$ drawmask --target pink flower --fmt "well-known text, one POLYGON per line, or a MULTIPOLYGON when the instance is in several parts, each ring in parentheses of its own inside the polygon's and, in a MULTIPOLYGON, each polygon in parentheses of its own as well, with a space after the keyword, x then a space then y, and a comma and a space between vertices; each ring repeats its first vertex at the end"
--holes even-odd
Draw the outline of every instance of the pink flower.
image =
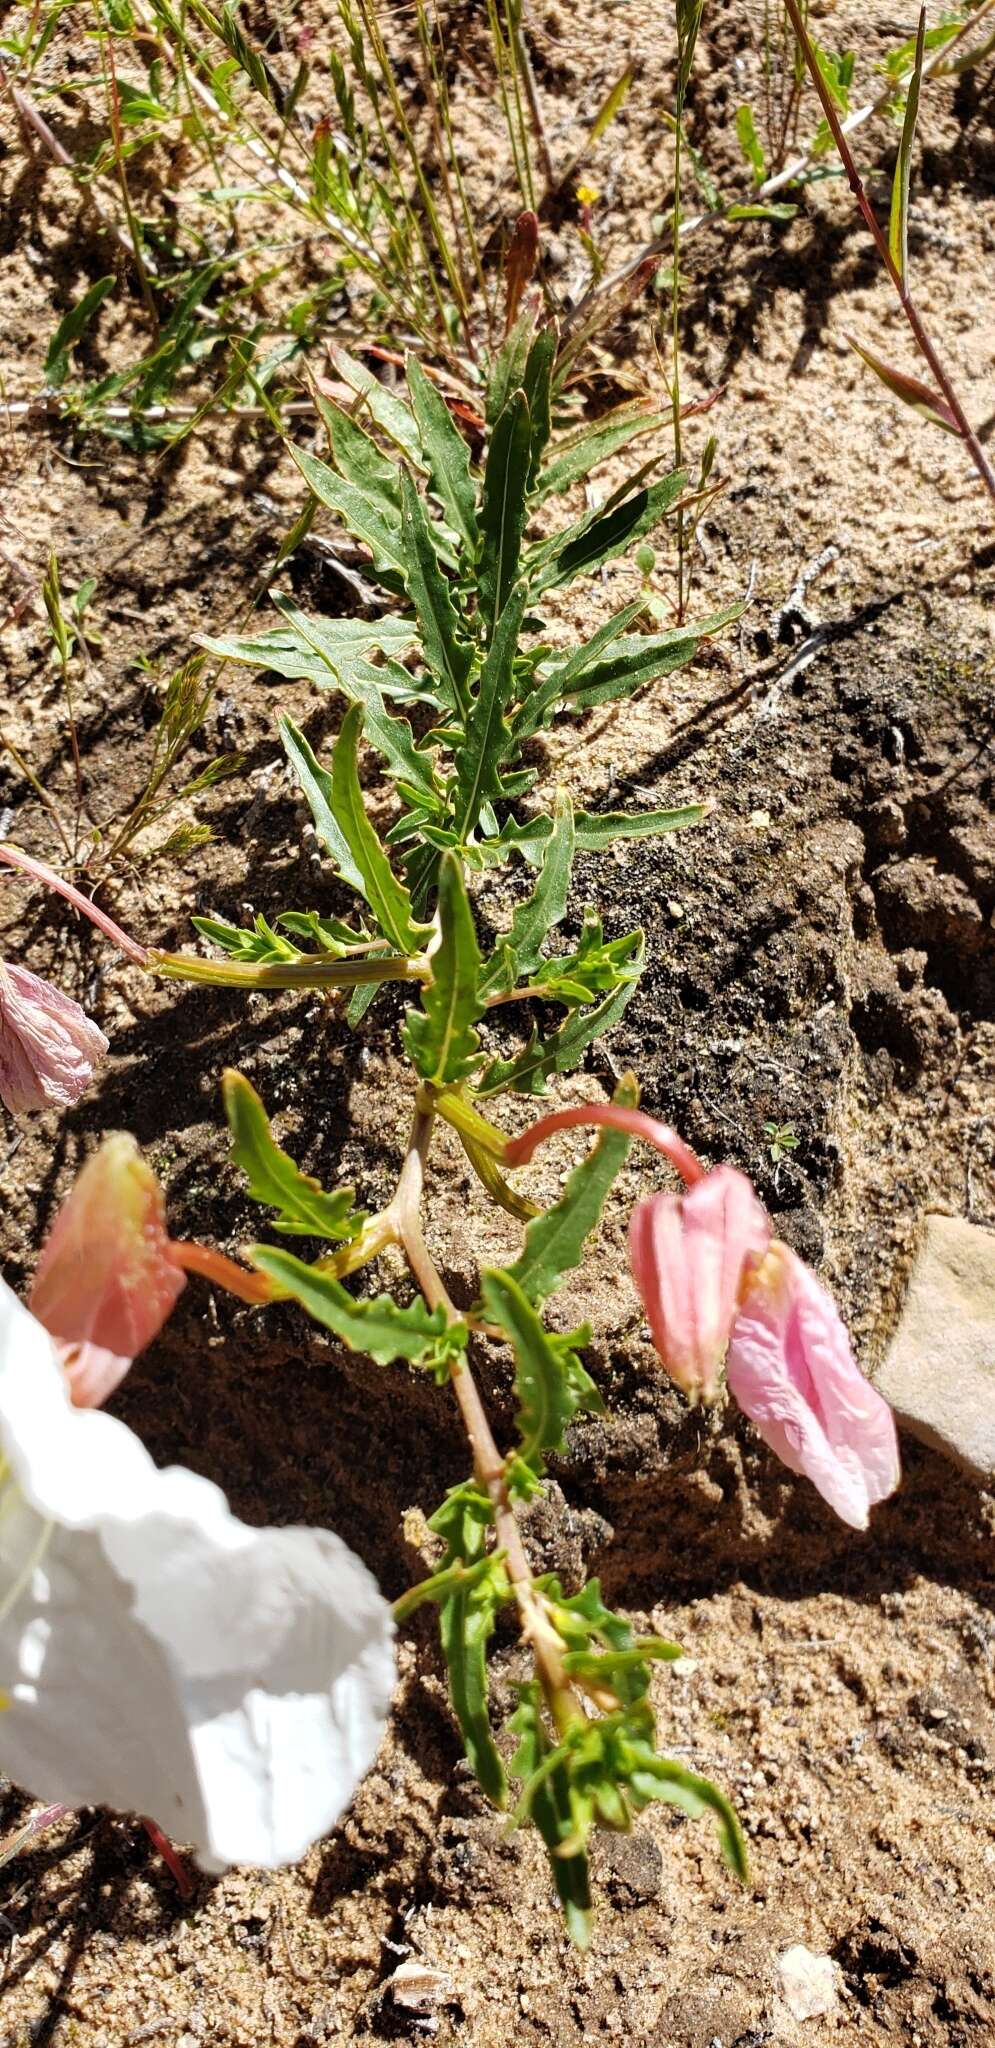
POLYGON ((28 970, 0 961, 0 1099, 14 1115, 27 1110, 73 1106, 91 1082, 95 1066, 107 1051, 108 1040, 77 1003, 28 970))
POLYGON ((748 1262, 764 1258, 770 1239, 770 1225, 747 1177, 733 1167, 719 1167, 704 1175, 684 1195, 658 1194, 636 1204, 630 1222, 629 1245, 633 1275, 645 1308, 656 1348, 669 1374, 693 1400, 714 1400, 748 1262))
POLYGON ((728 1355, 728 1382, 733 1395, 770 1447, 792 1471, 806 1475, 845 1523, 866 1529, 870 1508, 893 1492, 901 1475, 896 1429, 891 1409, 861 1373, 853 1357, 847 1333, 828 1293, 792 1250, 775 1240, 761 1266, 749 1277, 743 1302, 733 1326, 728 1355))
POLYGON ((167 1234, 163 1198, 158 1182, 130 1135, 118 1134, 107 1138, 84 1166, 43 1247, 28 1306, 57 1344, 75 1406, 98 1406, 109 1396, 128 1370, 134 1357, 155 1338, 171 1311, 186 1281, 167 1234))

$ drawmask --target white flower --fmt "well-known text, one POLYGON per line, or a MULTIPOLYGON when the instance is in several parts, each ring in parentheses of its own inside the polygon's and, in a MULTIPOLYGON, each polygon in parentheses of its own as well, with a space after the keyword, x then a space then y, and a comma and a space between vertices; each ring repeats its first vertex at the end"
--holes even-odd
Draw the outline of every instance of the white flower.
POLYGON ((274 1867, 297 1860, 338 1818, 373 1759, 382 1735, 394 1676, 392 1613, 365 1567, 335 1534, 310 1528, 254 1530, 235 1519, 218 1487, 178 1466, 160 1472, 131 1430, 100 1411, 73 1407, 50 1338, 0 1280, 0 1622, 0 1766, 14 1781, 38 1795, 70 1806, 105 1805, 151 1817, 175 1840, 191 1844, 206 1870, 237 1863, 274 1867))

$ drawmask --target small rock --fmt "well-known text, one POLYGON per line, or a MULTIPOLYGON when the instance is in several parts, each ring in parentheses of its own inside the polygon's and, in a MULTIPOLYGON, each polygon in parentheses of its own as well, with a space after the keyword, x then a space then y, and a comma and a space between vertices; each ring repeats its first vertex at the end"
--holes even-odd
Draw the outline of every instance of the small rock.
POLYGON ((889 1350, 875 1377, 875 1385, 894 1410, 899 1421, 917 1437, 943 1451, 975 1477, 988 1483, 995 1472, 995 1234, 965 1220, 941 1215, 928 1216, 924 1239, 912 1270, 904 1308, 889 1350))
POLYGON ((830 2015, 835 2012, 837 2004, 837 1970, 831 1956, 815 1954, 802 1944, 796 1944, 783 1952, 777 1961, 776 1970, 779 1993, 792 2018, 801 2021, 830 2015))

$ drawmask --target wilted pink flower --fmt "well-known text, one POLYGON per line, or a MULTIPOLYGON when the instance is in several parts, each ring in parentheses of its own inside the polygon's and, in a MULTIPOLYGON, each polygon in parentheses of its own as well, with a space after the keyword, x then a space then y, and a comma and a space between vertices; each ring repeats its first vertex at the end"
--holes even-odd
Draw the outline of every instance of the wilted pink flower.
POLYGON ((172 1309, 186 1281, 167 1234, 162 1194, 155 1176, 130 1135, 118 1134, 106 1138, 84 1167, 56 1219, 42 1251, 29 1302, 30 1310, 57 1342, 75 1406, 99 1406, 121 1381, 135 1356, 155 1338, 172 1309))
POLYGON ((870 1508, 893 1492, 901 1477, 897 1433, 891 1409, 862 1374, 853 1357, 847 1332, 828 1293, 801 1260, 786 1246, 774 1240, 764 1261, 750 1276, 728 1349, 728 1383, 734 1396, 764 1439, 791 1470, 806 1475, 838 1515, 851 1526, 866 1529, 870 1508))
POLYGON ((15 1115, 27 1110, 72 1106, 90 1084, 95 1066, 107 1051, 108 1040, 78 1004, 28 970, 0 960, 0 1100, 15 1115))
POLYGON ((660 1193, 637 1204, 630 1219, 629 1244, 632 1269, 660 1358, 671 1376, 692 1399, 714 1400, 747 1264, 764 1256, 770 1241, 770 1225, 747 1177, 733 1167, 719 1167, 704 1175, 682 1196, 660 1193))

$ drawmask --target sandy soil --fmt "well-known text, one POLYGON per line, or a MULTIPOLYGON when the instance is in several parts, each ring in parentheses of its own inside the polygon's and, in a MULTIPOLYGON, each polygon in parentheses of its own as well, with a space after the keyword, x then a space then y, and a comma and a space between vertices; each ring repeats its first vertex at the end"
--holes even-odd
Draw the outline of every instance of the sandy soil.
MULTIPOLYGON (((86 1814, 0 1875, 8 1963, 0 1998, 0 2043, 307 2048, 354 2038, 574 2047, 618 2038, 670 2048, 756 2048, 769 2041, 978 2048, 995 2026, 993 1501, 911 1442, 903 1490, 856 1539, 729 1417, 711 1432, 660 1379, 622 1264, 625 1216, 653 1171, 636 1160, 621 1179, 598 1252, 556 1303, 564 1325, 589 1315, 607 1418, 583 1420, 528 1533, 537 1564, 599 1572, 611 1600, 684 1644, 688 1661, 655 1683, 664 1740, 736 1796, 751 1840, 752 1885, 735 1890, 708 1834, 663 1811, 597 1849, 601 1911, 588 1957, 565 1944, 537 1842, 506 1835, 466 1777, 427 1618, 405 1633, 395 1716, 381 1757, 343 1825, 294 1872, 205 1880, 186 1910, 134 1824, 86 1814), (838 2012, 799 2024, 777 2000, 776 1958, 799 1941, 838 1965, 838 2012), (439 1974, 424 2013, 402 2006, 389 1981, 404 1958, 439 1974)), ((991 831, 995 550, 990 513, 956 446, 895 407, 854 362, 848 329, 904 360, 901 331, 839 187, 816 184, 792 226, 709 230, 688 244, 687 393, 725 392, 690 444, 715 430, 727 488, 709 517, 696 601, 708 610, 754 586, 750 612, 707 661, 634 702, 549 737, 546 770, 592 803, 717 801, 700 832, 581 864, 576 901, 597 900, 611 929, 647 925, 651 968, 621 1027, 568 1097, 637 1066, 647 1100, 705 1152, 748 1168, 786 1236, 836 1286, 869 1366, 885 1345, 925 1209, 994 1219, 995 877, 991 831), (774 1167, 765 1120, 791 1124, 799 1147, 774 1167), (822 559, 800 613, 781 614, 802 570, 822 559)), ((89 1002, 114 1044, 105 1079, 74 1115, 11 1129, 3 1165, 0 1251, 14 1285, 95 1131, 127 1125, 163 1173, 177 1230, 236 1248, 256 1227, 218 1128, 217 1074, 234 1060, 253 1078, 309 1169, 355 1177, 369 1203, 388 1191, 407 1115, 394 1009, 380 1004, 357 1039, 318 1002, 153 990, 16 881, 0 904, 0 945, 89 1002)), ((214 423, 160 462, 54 428, 10 428, 2 541, 37 578, 54 543, 67 585, 94 572, 102 643, 80 690, 87 814, 103 829, 138 793, 161 677, 189 653, 193 634, 235 620, 300 501, 295 471, 255 429, 214 423)), ((342 1357, 284 1310, 260 1319, 191 1288, 162 1341, 130 1374, 116 1405, 155 1451, 217 1477, 250 1520, 325 1520, 362 1552, 392 1594, 421 1572, 419 1523, 466 1461, 444 1394, 342 1357)), ((272 685, 229 669, 202 744, 246 752, 246 774, 197 807, 217 839, 185 864, 139 865, 114 878, 116 908, 147 938, 187 940, 190 912, 328 903, 279 764, 272 685)), ((532 22, 539 84, 554 149, 567 154, 630 54, 640 71, 623 113, 591 164, 598 232, 609 267, 641 239, 667 190, 672 38, 648 4, 596 5, 575 16, 551 3, 532 22)), ((912 242, 918 289, 976 420, 994 411, 995 132, 990 70, 928 93, 912 242)), ((5 321, 1 369, 10 398, 35 392, 54 322, 107 259, 69 181, 8 123, 0 174, 5 321)), ((63 800, 72 787, 62 713, 37 602, 8 624, 3 728, 63 800)), ((734 111, 756 77, 755 8, 705 12, 691 131, 715 172, 735 182, 734 111)), ((458 1159, 441 1147, 430 1219, 432 1244, 456 1298, 469 1295, 476 1261, 509 1250, 515 1226, 479 1211, 458 1159)), ((499 168, 498 126, 469 65, 480 26, 467 18, 466 68, 455 67, 469 174, 481 189, 499 168)), ((891 13, 845 4, 824 25, 834 47, 861 36, 866 74, 898 34, 891 13)), ((654 382, 649 321, 640 313, 604 348, 604 380, 654 382)), ((0 806, 13 836, 56 857, 48 821, 13 770, 0 768, 0 806)), ((635 570, 618 567, 556 620, 564 642, 639 588, 635 570)), ((305 550, 288 572, 299 602, 331 613, 348 601, 327 560, 305 550)), ((141 327, 138 301, 119 294, 89 365, 119 360, 141 327)), ((336 705, 296 687, 280 692, 317 744, 336 726, 336 705)), ((522 1660, 510 1637, 496 1651, 493 1697, 500 1720, 522 1660)), ((547 231, 556 279, 581 273, 568 219, 547 231)), ((536 1196, 549 1199, 576 1145, 536 1164, 536 1196)), ((876 123, 864 159, 891 169, 895 132, 876 123)), ((505 917, 508 890, 487 887, 480 915, 505 917)), ((499 1429, 510 1412, 501 1374, 489 1393, 499 1429)), ((57 102, 64 139, 83 117, 57 102)), ((10 1789, 0 1827, 24 1810, 10 1789)))

